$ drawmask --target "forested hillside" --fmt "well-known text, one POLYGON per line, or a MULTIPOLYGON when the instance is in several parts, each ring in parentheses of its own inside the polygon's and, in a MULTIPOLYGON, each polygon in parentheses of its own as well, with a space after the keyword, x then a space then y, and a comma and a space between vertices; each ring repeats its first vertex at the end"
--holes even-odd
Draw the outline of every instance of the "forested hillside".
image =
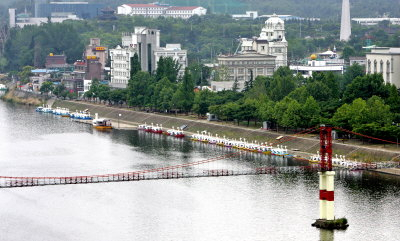
MULTIPOLYGON (((159 2, 174 5, 186 6, 189 5, 199 5, 208 8, 211 12, 232 14, 233 13, 244 13, 245 10, 252 10, 259 11, 260 14, 270 14, 274 12, 278 14, 289 14, 304 17, 315 17, 329 19, 337 19, 340 17, 342 0, 257 0, 159 0, 159 2)), ((393 17, 400 17, 400 0, 350 0, 352 17, 376 17, 386 14, 393 17)), ((6 10, 3 6, 9 7, 10 6, 19 8, 21 11, 26 6, 29 11, 32 7, 33 0, 0 0, 0 17, 5 17, 6 10)), ((112 7, 125 3, 143 3, 156 2, 156 0, 85 0, 91 2, 104 3, 112 7)))

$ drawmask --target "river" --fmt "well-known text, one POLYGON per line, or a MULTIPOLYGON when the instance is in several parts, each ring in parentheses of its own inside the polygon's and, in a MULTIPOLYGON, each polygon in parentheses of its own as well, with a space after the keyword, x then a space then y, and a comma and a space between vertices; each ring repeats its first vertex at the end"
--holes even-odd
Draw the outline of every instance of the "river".
MULTIPOLYGON (((364 172, 338 172, 336 176, 335 204, 337 217, 347 217, 351 226, 345 231, 320 231, 310 225, 318 216, 318 174, 303 174, 217 177, 185 179, 52 186, 0 189, 0 240, 39 240, 43 241, 68 240, 216 240, 398 240, 400 221, 400 178, 364 172)), ((0 101, 0 175, 15 176, 69 176, 126 172, 191 162, 227 154, 230 150, 198 143, 129 130, 116 130, 105 132, 94 131, 91 126, 46 114, 36 113, 32 107, 14 105, 0 101)), ((250 154, 209 164, 204 168, 215 169, 237 169, 270 166, 304 165, 291 160, 257 154, 250 154)))

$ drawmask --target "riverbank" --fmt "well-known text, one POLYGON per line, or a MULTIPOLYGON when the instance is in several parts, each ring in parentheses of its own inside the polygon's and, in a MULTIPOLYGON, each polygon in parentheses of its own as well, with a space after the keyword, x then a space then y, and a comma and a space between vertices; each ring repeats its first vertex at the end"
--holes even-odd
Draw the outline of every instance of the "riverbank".
POLYGON ((383 169, 369 170, 377 173, 391 175, 400 176, 400 168, 385 168, 387 169, 383 169))
POLYGON ((1 98, 6 101, 20 104, 31 105, 37 106, 47 102, 50 98, 47 96, 45 96, 31 92, 22 91, 14 89, 11 89, 4 95, 1 98))
MULTIPOLYGON (((285 136, 291 137, 283 133, 278 133, 274 131, 251 128, 219 122, 212 122, 200 119, 191 119, 186 116, 177 116, 161 114, 148 113, 125 108, 122 108, 95 103, 79 101, 73 101, 57 100, 35 93, 17 90, 11 90, 2 98, 8 101, 31 105, 40 105, 44 103, 57 107, 68 108, 72 111, 88 109, 93 116, 96 112, 101 117, 112 119, 115 127, 119 122, 121 128, 131 129, 140 124, 147 123, 162 124, 164 128, 170 128, 183 126, 187 126, 184 132, 195 133, 200 132, 205 130, 213 135, 217 134, 222 137, 233 139, 245 138, 249 142, 254 141, 272 143, 278 143, 285 136)), ((335 155, 345 155, 347 159, 365 162, 375 162, 396 161, 400 161, 400 149, 392 149, 373 146, 374 145, 361 145, 345 144, 338 141, 334 141, 333 148, 335 155)), ((280 145, 287 146, 290 153, 301 158, 308 158, 319 151, 319 136, 317 132, 306 136, 299 137, 291 141, 284 142, 280 145)))
MULTIPOLYGON (((97 113, 101 117, 113 119, 114 125, 118 122, 133 126, 144 123, 162 124, 164 128, 179 127, 185 125, 188 127, 184 130, 193 133, 206 130, 214 135, 217 134, 222 137, 225 136, 232 139, 246 138, 247 141, 254 141, 272 143, 277 143, 280 136, 285 136, 284 134, 266 130, 248 128, 239 126, 235 126, 217 122, 210 122, 206 120, 197 120, 177 117, 170 115, 149 113, 136 111, 130 109, 106 106, 105 105, 78 101, 70 101, 56 100, 52 107, 59 107, 68 108, 72 111, 88 109, 92 114, 97 113)), ((349 159, 365 162, 379 162, 399 160, 400 155, 400 151, 374 148, 370 146, 363 146, 339 143, 338 141, 333 144, 334 154, 340 155, 344 155, 349 159)), ((301 137, 289 142, 282 143, 282 145, 287 146, 291 154, 301 157, 306 158, 315 153, 319 150, 319 137, 317 133, 306 137, 301 137)))

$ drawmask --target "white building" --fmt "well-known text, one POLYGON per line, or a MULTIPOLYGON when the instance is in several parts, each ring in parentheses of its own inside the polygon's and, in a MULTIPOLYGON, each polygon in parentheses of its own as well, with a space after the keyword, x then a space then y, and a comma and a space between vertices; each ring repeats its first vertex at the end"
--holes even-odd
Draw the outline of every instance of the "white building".
POLYGON ((241 48, 239 52, 233 55, 221 55, 218 57, 219 71, 220 74, 229 76, 222 81, 213 81, 211 84, 214 90, 226 89, 227 87, 231 88, 235 80, 237 79, 240 90, 243 88, 246 81, 250 80, 252 74, 254 80, 258 75, 268 76, 272 75, 277 68, 281 66, 287 66, 287 50, 288 44, 285 38, 285 32, 284 21, 274 14, 265 23, 265 25, 262 29, 259 37, 254 37, 251 39, 244 38, 240 39, 240 44, 241 48), (227 73, 222 73, 227 71, 227 73))
POLYGON ((110 49, 111 69, 110 73, 111 77, 111 81, 110 84, 112 87, 119 88, 126 88, 128 81, 130 78, 131 63, 131 59, 137 51, 136 49, 131 47, 125 48, 123 48, 119 46, 118 45, 116 49, 110 49))
POLYGON ((66 15, 52 15, 49 20, 49 18, 42 18, 32 17, 27 13, 21 13, 17 15, 16 14, 16 9, 9 9, 9 24, 11 28, 16 27, 25 28, 23 27, 33 25, 40 26, 41 24, 45 24, 49 22, 54 23, 60 23, 67 20, 82 20, 76 16, 78 15, 71 14, 73 13, 66 15))
POLYGON ((352 18, 352 21, 356 22, 357 24, 369 26, 374 25, 378 25, 380 22, 387 21, 391 24, 394 25, 400 25, 400 18, 394 18, 384 17, 382 18, 352 18))
POLYGON ((400 48, 379 47, 371 48, 371 52, 366 54, 367 62, 366 71, 368 74, 377 73, 381 73, 385 82, 393 84, 398 88, 400 88, 400 48))
POLYGON ((331 72, 339 74, 344 74, 344 66, 345 64, 344 59, 339 59, 337 54, 335 50, 334 51, 328 50, 328 51, 320 53, 317 55, 311 55, 310 60, 306 64, 298 65, 292 65, 288 67, 296 74, 302 74, 306 78, 312 77, 313 73, 327 72, 331 72))
POLYGON ((254 19, 258 18, 258 12, 256 11, 246 11, 246 13, 244 14, 233 14, 232 17, 234 19, 254 19))
POLYGON ((181 77, 184 75, 185 69, 188 65, 187 54, 187 50, 182 50, 181 45, 182 44, 166 44, 166 47, 162 48, 160 48, 154 51, 154 54, 156 62, 156 68, 158 67, 157 63, 161 57, 171 57, 171 58, 179 63, 181 67, 178 76, 181 77))
POLYGON ((161 56, 167 57, 171 57, 181 65, 181 70, 179 74, 183 75, 184 70, 187 66, 187 51, 181 49, 181 44, 167 44, 166 47, 160 47, 160 31, 155 29, 149 29, 145 27, 136 27, 134 33, 124 33, 122 37, 122 47, 118 45, 116 49, 110 49, 111 67, 111 79, 110 86, 117 88, 127 88, 128 80, 132 77, 130 76, 131 64, 131 59, 137 52, 141 65, 141 70, 143 71, 154 72, 157 68, 157 63, 161 56))
POLYGON ((322 60, 311 60, 310 62, 309 60, 307 65, 292 65, 288 67, 296 74, 300 73, 303 77, 307 78, 312 77, 313 73, 328 72, 343 74, 344 70, 344 66, 342 65, 328 65, 326 61, 322 60))
POLYGON ((158 4, 124 4, 117 7, 117 14, 123 15, 136 16, 141 15, 139 16, 151 17, 156 18, 161 16, 164 17, 169 17, 187 19, 195 15, 199 15, 199 16, 207 14, 207 9, 202 7, 198 6, 178 7, 158 4))
POLYGON ((349 57, 349 65, 351 66, 355 64, 357 64, 361 66, 366 66, 366 57, 349 57))
POLYGON ((285 30, 284 21, 274 14, 265 22, 265 25, 262 29, 259 37, 255 37, 251 39, 241 38, 241 54, 250 51, 254 51, 259 54, 276 56, 275 62, 277 67, 284 66, 288 66, 287 55, 287 51, 288 43, 285 38, 285 30))

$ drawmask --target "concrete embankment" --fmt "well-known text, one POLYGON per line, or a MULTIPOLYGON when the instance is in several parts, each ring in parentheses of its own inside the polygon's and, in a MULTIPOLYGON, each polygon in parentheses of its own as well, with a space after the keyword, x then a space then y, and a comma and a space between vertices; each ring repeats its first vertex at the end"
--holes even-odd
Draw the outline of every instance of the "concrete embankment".
MULTIPOLYGON (((58 107, 68 108, 72 111, 88 109, 92 114, 98 113, 100 117, 108 118, 131 125, 143 123, 148 123, 161 124, 166 128, 178 127, 184 125, 188 126, 187 131, 194 133, 205 130, 213 134, 217 134, 221 137, 225 136, 228 138, 245 138, 249 141, 255 141, 271 143, 276 143, 278 138, 282 133, 257 129, 252 129, 248 128, 222 124, 217 122, 210 122, 203 120, 194 120, 167 115, 148 113, 122 108, 114 107, 110 107, 102 105, 77 101, 66 101, 58 100, 53 104, 53 108, 58 107)), ((373 162, 397 160, 400 155, 400 151, 393 151, 362 146, 338 143, 333 144, 334 154, 343 155, 350 159, 367 162, 373 162)), ((319 149, 319 136, 317 134, 304 138, 298 138, 292 141, 281 143, 290 150, 297 150, 290 153, 302 157, 309 157, 310 154, 315 154, 319 149)))

